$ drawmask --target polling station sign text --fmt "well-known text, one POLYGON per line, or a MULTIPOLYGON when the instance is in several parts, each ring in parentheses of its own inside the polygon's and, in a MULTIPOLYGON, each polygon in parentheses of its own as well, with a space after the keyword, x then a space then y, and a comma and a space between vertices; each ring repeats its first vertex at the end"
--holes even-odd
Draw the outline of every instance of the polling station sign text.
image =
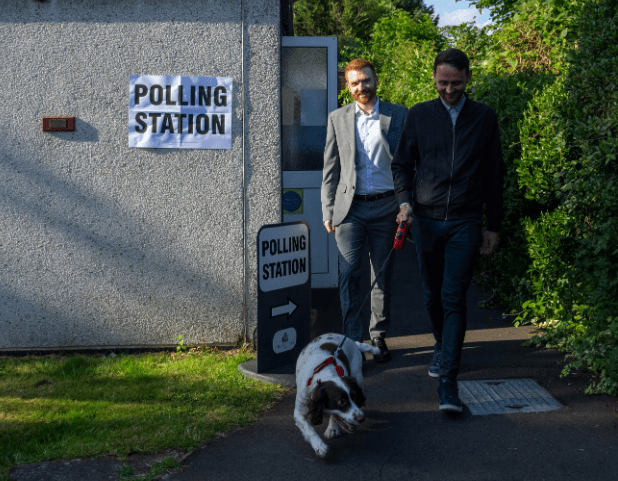
POLYGON ((147 148, 223 149, 231 149, 232 109, 232 79, 224 77, 157 76, 139 75, 130 75, 129 120, 129 146, 147 148))
POLYGON ((258 233, 258 342, 257 371, 263 372, 294 363, 303 347, 309 342, 310 330, 311 277, 310 272, 310 239, 309 226, 304 221, 263 226, 258 233))

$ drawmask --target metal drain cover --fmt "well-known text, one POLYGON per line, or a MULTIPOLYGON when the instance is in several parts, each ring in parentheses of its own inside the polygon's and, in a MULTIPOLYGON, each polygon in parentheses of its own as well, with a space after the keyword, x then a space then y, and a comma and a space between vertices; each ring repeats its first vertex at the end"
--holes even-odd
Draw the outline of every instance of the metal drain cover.
POLYGON ((511 379, 504 380, 458 381, 459 394, 462 401, 474 415, 543 412, 561 409, 563 406, 557 401, 544 389, 531 379, 511 379))

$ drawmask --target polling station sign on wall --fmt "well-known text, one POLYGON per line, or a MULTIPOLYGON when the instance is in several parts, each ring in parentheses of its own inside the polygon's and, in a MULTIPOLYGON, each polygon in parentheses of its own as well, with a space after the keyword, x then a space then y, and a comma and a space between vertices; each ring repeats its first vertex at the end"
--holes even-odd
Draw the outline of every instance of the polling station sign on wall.
POLYGON ((232 79, 224 77, 157 76, 139 75, 130 75, 129 123, 129 147, 154 148, 219 149, 231 149, 232 109, 232 79))

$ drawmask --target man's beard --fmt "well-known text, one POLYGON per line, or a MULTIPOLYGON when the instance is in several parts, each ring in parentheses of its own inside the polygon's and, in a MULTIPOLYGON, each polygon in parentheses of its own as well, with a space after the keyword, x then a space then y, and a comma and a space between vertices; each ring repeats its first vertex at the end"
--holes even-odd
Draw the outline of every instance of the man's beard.
POLYGON ((370 89, 366 91, 359 94, 353 95, 354 100, 362 105, 366 105, 372 102, 375 98, 377 89, 373 88, 375 89, 370 89), (366 97, 362 95, 365 93, 366 97))
POLYGON ((440 96, 444 102, 445 103, 451 107, 454 107, 458 105, 461 101, 463 97, 464 93, 463 91, 459 91, 449 96, 446 92, 439 92, 440 96))

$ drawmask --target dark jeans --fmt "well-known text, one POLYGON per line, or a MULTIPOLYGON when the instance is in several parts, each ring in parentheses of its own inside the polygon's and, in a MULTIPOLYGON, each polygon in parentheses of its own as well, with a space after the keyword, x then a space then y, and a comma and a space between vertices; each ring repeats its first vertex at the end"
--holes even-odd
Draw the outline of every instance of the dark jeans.
POLYGON ((384 199, 366 202, 354 199, 345 220, 336 228, 335 236, 339 253, 339 289, 343 323, 343 333, 352 340, 363 342, 363 320, 359 309, 368 292, 368 286, 361 288, 362 264, 365 245, 368 243, 371 268, 371 281, 372 283, 384 264, 384 270, 371 293, 371 316, 369 326, 369 334, 371 338, 384 337, 390 325, 392 278, 395 254, 391 255, 386 264, 385 262, 392 248, 396 229, 396 216, 399 209, 394 196, 384 199))
POLYGON ((475 263, 482 241, 482 220, 465 220, 443 221, 414 217, 412 223, 412 234, 417 252, 422 281, 425 305, 428 313, 437 347, 442 350, 442 360, 440 370, 440 377, 445 377, 455 380, 458 374, 467 321, 467 312, 466 295, 471 282, 475 263))

